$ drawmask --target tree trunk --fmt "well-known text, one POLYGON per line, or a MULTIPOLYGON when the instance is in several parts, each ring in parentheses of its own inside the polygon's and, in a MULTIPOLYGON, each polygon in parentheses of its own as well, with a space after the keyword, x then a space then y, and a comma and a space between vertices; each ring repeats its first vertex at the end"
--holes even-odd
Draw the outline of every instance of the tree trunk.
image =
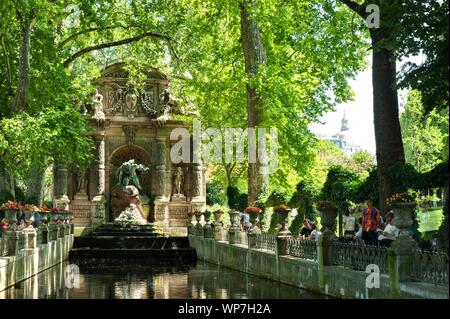
MULTIPOLYGON (((250 79, 257 74, 259 66, 265 64, 267 60, 262 41, 259 26, 257 22, 251 15, 251 10, 256 7, 257 0, 244 0, 240 3, 241 17, 241 43, 243 51, 245 64, 245 69, 246 73, 250 79)), ((261 165, 257 157, 257 163, 248 163, 248 201, 249 205, 253 204, 259 192, 268 187, 268 175, 260 172, 261 165)), ((256 128, 261 122, 261 108, 262 102, 259 94, 256 89, 252 84, 248 83, 246 87, 247 91, 247 100, 248 128, 256 128)))
POLYGON ((33 12, 30 18, 22 22, 22 35, 21 54, 19 64, 18 83, 14 98, 12 107, 10 113, 11 116, 19 110, 27 105, 28 101, 28 93, 30 78, 30 62, 29 64, 30 57, 31 33, 36 21, 33 12))
POLYGON ((43 204, 44 190, 45 173, 45 169, 39 168, 33 168, 28 178, 26 186, 27 186, 25 195, 26 199, 36 205, 40 206, 43 204))
POLYGON ((5 163, 1 158, 0 160, 0 193, 2 193, 6 192, 10 194, 14 197, 15 197, 15 185, 13 176, 7 171, 5 163))
POLYGON ((391 196, 393 191, 389 170, 392 165, 399 161, 404 162, 404 154, 402 138, 399 117, 397 92, 395 88, 396 78, 396 63, 395 54, 393 51, 377 47, 377 43, 383 38, 387 38, 382 29, 371 29, 372 44, 374 48, 373 53, 372 78, 373 86, 373 101, 374 123, 376 146, 376 155, 378 168, 379 194, 380 201, 379 205, 383 215, 387 213, 386 199, 391 196))

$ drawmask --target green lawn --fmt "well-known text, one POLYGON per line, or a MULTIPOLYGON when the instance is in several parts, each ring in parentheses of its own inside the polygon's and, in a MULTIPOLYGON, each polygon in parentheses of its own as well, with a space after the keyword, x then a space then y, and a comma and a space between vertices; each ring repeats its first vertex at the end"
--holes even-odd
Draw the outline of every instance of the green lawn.
POLYGON ((437 207, 429 211, 424 211, 417 213, 417 218, 419 222, 419 232, 423 233, 426 232, 433 231, 437 231, 439 228, 441 224, 443 217, 443 207, 437 207))

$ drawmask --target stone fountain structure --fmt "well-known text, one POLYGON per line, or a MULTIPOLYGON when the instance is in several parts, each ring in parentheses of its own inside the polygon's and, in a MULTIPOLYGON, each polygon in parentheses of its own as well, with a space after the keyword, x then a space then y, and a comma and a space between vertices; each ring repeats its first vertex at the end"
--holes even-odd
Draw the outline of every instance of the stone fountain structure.
POLYGON ((170 134, 174 128, 187 128, 186 122, 173 120, 172 114, 182 113, 177 99, 172 96, 169 89, 169 81, 165 75, 152 68, 147 72, 147 78, 141 87, 130 86, 128 82, 128 74, 122 62, 108 66, 103 71, 101 76, 95 83, 97 90, 92 97, 91 109, 86 108, 85 113, 95 131, 89 133, 95 144, 94 159, 87 169, 76 167, 63 167, 56 159, 54 167, 54 206, 72 210, 74 214, 75 233, 87 233, 101 225, 113 222, 127 206, 126 193, 134 194, 138 192, 144 219, 158 227, 171 236, 187 236, 186 225, 188 212, 204 210, 206 189, 204 170, 201 163, 182 163, 175 165, 170 159, 170 147, 178 141, 170 141, 170 134), (125 193, 120 179, 127 177, 117 173, 119 168, 131 160, 147 169, 136 169, 136 179, 128 177, 126 186, 130 186, 125 193))

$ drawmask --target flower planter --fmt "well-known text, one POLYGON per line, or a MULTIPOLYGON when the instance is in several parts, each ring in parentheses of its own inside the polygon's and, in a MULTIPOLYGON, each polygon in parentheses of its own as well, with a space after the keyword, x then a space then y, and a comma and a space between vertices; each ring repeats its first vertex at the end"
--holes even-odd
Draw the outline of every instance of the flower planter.
POLYGON ((240 212, 234 210, 229 212, 231 224, 230 230, 239 230, 239 222, 240 212))
POLYGON ((320 213, 321 220, 320 223, 329 230, 333 229, 336 223, 336 218, 338 214, 338 212, 337 208, 333 207, 323 207, 318 209, 320 213))
POLYGON ((195 217, 197 222, 196 225, 196 234, 199 236, 203 236, 203 228, 201 222, 201 218, 203 214, 203 212, 198 211, 196 212, 195 213, 195 217))
POLYGON ((291 209, 287 208, 283 209, 279 209, 275 210, 276 214, 278 215, 279 223, 280 223, 282 227, 280 229, 278 233, 279 237, 281 235, 289 235, 291 234, 289 230, 286 227, 287 221, 289 214, 291 211, 291 209))
POLYGON ((12 209, 5 209, 5 219, 10 225, 13 224, 17 223, 18 219, 19 216, 20 218, 21 212, 20 210, 12 209))
POLYGON ((394 224, 400 231, 400 237, 405 237, 409 236, 408 229, 413 225, 412 214, 413 211, 416 206, 416 202, 406 202, 404 203, 391 203, 391 207, 394 213, 394 224))
POLYGON ((209 211, 205 211, 204 213, 204 217, 205 223, 203 227, 204 231, 204 237, 207 238, 214 238, 214 231, 211 225, 211 212, 209 211))
POLYGON ((224 212, 220 210, 218 210, 213 213, 215 221, 216 226, 217 225, 221 223, 222 215, 223 217, 224 212))
POLYGON ((49 213, 44 211, 40 211, 39 214, 40 219, 41 223, 47 224, 49 220, 49 213))

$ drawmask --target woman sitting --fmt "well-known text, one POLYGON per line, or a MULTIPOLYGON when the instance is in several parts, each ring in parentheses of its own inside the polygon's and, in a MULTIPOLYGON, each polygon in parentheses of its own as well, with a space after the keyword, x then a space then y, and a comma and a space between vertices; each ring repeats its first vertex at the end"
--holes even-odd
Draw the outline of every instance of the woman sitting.
POLYGON ((318 240, 319 236, 320 238, 321 233, 317 228, 316 224, 313 222, 310 223, 311 231, 311 232, 308 238, 308 239, 313 240, 318 240))
POLYGON ((386 218, 386 225, 384 229, 381 233, 378 238, 379 244, 380 246, 389 247, 394 239, 398 237, 400 232, 398 228, 394 225, 394 215, 392 211, 391 211, 387 213, 386 218))

